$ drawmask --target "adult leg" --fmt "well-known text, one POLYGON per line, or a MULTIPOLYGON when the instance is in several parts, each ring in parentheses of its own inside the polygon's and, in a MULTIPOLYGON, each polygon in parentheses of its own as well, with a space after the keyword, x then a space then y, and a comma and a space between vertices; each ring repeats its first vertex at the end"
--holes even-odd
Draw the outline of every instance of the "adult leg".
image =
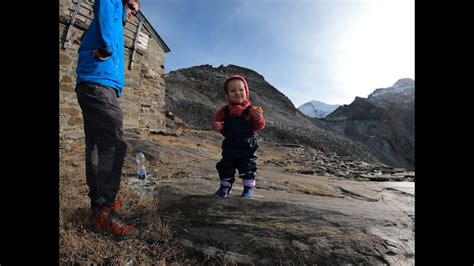
POLYGON ((91 203, 91 209, 93 213, 98 213, 99 207, 96 202, 98 198, 97 187, 98 170, 97 166, 98 162, 98 154, 97 147, 94 140, 92 133, 91 133, 88 125, 88 121, 84 116, 84 127, 86 148, 85 149, 85 161, 86 179, 89 190, 88 196, 89 196, 91 203))
POLYGON ((86 164, 89 164, 86 174, 88 177, 88 185, 90 182, 90 195, 92 195, 93 204, 99 208, 105 205, 110 205, 114 203, 116 195, 119 189, 123 162, 126 153, 127 145, 123 132, 123 114, 116 95, 113 89, 93 84, 81 83, 76 90, 79 103, 83 112, 84 120, 87 124, 87 128, 89 143, 95 143, 98 153, 97 168, 93 162, 93 152, 94 146, 86 144, 86 164))

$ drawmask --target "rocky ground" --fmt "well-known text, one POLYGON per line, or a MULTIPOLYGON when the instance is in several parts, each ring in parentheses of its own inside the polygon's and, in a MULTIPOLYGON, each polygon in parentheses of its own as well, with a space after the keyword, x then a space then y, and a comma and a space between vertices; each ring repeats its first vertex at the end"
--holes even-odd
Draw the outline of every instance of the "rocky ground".
MULTIPOLYGON (((290 144, 278 144, 262 141, 258 161, 257 191, 254 200, 244 200, 239 197, 243 187, 238 179, 231 197, 222 199, 211 195, 218 188, 218 180, 215 164, 220 158, 220 145, 222 138, 219 134, 206 130, 181 129, 171 132, 151 132, 141 135, 127 131, 129 146, 123 174, 122 191, 130 191, 130 198, 151 199, 157 205, 153 220, 158 220, 169 229, 164 231, 163 226, 153 230, 134 212, 128 213, 137 222, 142 233, 139 239, 129 243, 145 250, 150 248, 150 238, 164 245, 159 249, 170 254, 183 254, 180 260, 174 256, 163 257, 150 251, 139 256, 135 254, 121 255, 119 263, 130 262, 177 261, 181 263, 196 263, 215 262, 222 264, 314 264, 322 265, 365 264, 414 265, 414 172, 352 160, 332 154, 325 154, 312 148, 290 144), (146 154, 149 179, 143 183, 135 178, 134 152, 142 148, 146 154), (162 248, 174 242, 175 250, 162 248), (194 259, 190 261, 185 257, 192 255, 194 259)), ((81 182, 81 189, 72 193, 64 193, 70 184, 71 168, 79 174, 83 169, 83 145, 64 142, 61 146, 61 186, 62 204, 61 237, 64 244, 60 253, 63 262, 110 262, 110 260, 93 259, 85 254, 73 257, 74 248, 82 246, 65 241, 74 228, 75 239, 101 238, 90 231, 85 218, 72 218, 80 213, 88 213, 85 183, 81 182), (80 205, 69 203, 73 193, 83 200, 80 205), (72 226, 74 222, 80 223, 82 227, 72 226), (63 258, 68 254, 75 259, 63 258)), ((115 242, 102 243, 105 248, 115 242)))

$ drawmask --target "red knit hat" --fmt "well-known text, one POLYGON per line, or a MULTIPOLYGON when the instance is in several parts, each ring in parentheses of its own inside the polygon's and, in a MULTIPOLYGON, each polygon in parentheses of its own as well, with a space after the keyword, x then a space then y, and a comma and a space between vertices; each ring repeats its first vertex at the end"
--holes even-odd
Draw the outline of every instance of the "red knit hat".
POLYGON ((232 75, 225 81, 224 86, 224 90, 227 95, 228 95, 227 90, 227 84, 230 80, 237 79, 241 80, 244 84, 246 95, 246 100, 249 100, 250 95, 249 92, 249 88, 247 82, 245 78, 239 75, 232 75))

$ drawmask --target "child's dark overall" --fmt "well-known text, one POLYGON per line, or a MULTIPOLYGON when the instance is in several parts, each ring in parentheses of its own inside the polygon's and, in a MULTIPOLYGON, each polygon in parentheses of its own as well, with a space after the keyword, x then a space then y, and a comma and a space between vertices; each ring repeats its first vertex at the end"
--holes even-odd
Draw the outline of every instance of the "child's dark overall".
MULTIPOLYGON (((257 167, 256 162, 257 157, 256 152, 259 146, 258 140, 254 134, 250 123, 248 117, 250 106, 245 109, 240 117, 231 117, 229 113, 229 108, 227 105, 224 110, 225 115, 224 120, 224 127, 223 134, 225 138, 222 144, 222 157, 221 161, 217 163, 216 168, 218 171, 221 181, 221 185, 227 185, 228 187, 227 196, 235 180, 234 176, 237 168, 239 171, 239 177, 243 179, 244 187, 244 191, 251 189, 248 193, 252 193, 253 197, 253 187, 247 184, 255 183, 254 181, 256 174, 257 167)), ((244 192, 242 197, 245 197, 244 192)))

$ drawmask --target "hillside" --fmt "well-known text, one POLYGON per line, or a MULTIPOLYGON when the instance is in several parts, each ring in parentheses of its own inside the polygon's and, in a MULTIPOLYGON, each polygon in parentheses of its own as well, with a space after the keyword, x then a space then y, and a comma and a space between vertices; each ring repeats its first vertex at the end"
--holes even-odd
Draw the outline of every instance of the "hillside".
POLYGON ((349 105, 341 106, 325 118, 321 119, 315 119, 316 124, 321 127, 339 134, 350 139, 364 147, 378 159, 382 162, 391 166, 415 170, 415 93, 414 80, 408 79, 400 79, 393 86, 376 90, 366 98, 358 97, 349 105))
POLYGON ((202 65, 173 71, 165 76, 166 84, 166 95, 165 100, 166 110, 175 114, 185 122, 189 127, 197 129, 210 129, 213 116, 220 106, 227 104, 225 94, 223 90, 223 83, 230 74, 240 74, 247 79, 250 89, 250 100, 252 104, 262 106, 267 123, 267 127, 259 133, 262 138, 271 142, 301 144, 310 146, 324 152, 333 152, 342 156, 346 156, 356 159, 360 159, 370 162, 376 162, 376 158, 349 139, 318 127, 311 119, 298 111, 288 98, 265 80, 264 77, 252 70, 234 65, 222 66, 215 68, 209 65, 202 65))
POLYGON ((118 242, 95 231, 91 223, 84 172, 83 143, 65 143, 61 146, 60 197, 60 264, 123 264, 236 265, 273 265, 277 264, 342 265, 350 264, 367 265, 414 265, 414 173, 406 172, 381 165, 349 160, 332 154, 325 154, 312 148, 294 145, 284 145, 262 141, 259 153, 256 197, 252 200, 244 200, 239 197, 242 190, 241 180, 237 181, 231 197, 223 199, 212 195, 218 186, 218 177, 214 166, 219 159, 222 136, 212 131, 182 128, 177 135, 151 133, 140 136, 127 130, 128 150, 124 167, 120 196, 124 204, 120 211, 126 220, 136 225, 140 232, 138 239, 118 242), (134 154, 139 149, 144 150, 147 161, 148 181, 142 182, 135 178, 134 154))

